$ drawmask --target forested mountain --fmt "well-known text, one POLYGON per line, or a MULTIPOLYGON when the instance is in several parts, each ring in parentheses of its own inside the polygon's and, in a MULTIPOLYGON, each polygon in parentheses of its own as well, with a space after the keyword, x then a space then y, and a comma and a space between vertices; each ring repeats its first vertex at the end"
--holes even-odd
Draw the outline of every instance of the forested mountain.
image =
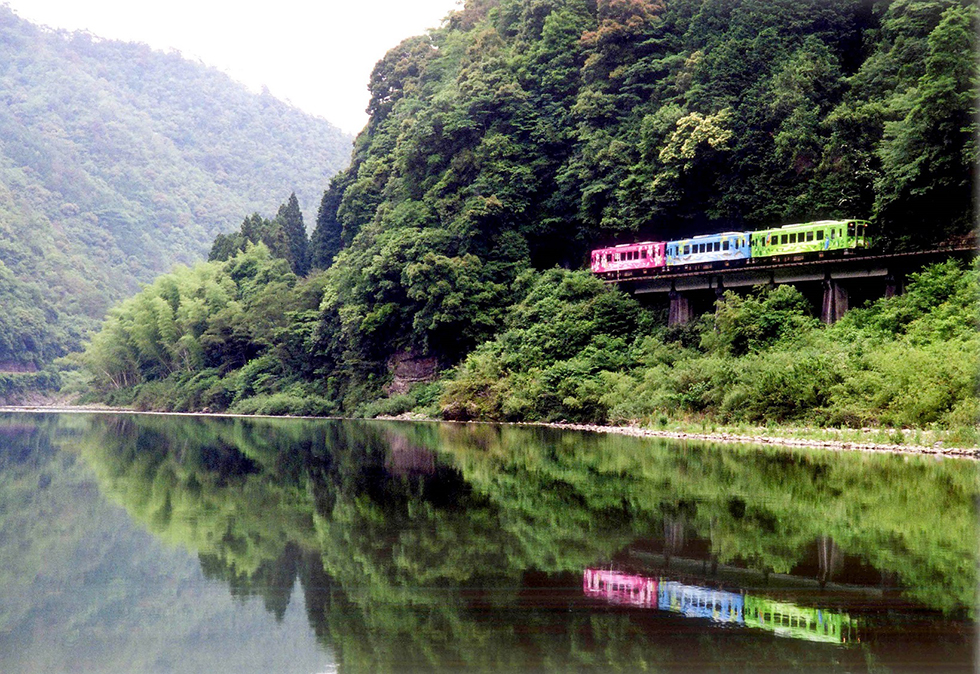
POLYGON ((216 234, 233 230, 253 211, 270 214, 294 192, 312 220, 325 185, 349 160, 351 139, 331 124, 301 112, 265 93, 256 95, 218 71, 172 53, 157 52, 143 45, 103 40, 87 34, 48 30, 20 19, 7 6, 0 6, 0 300, 0 363, 10 366, 40 364, 78 344, 80 335, 97 325, 108 307, 175 265, 203 259, 216 234))
POLYGON ((470 0, 440 29, 405 41, 378 63, 371 77, 370 121, 356 142, 351 166, 330 183, 313 237, 314 264, 325 268, 342 247, 331 273, 337 291, 327 296, 324 334, 341 334, 336 358, 352 363, 376 362, 405 346, 452 361, 497 330, 516 275, 525 267, 584 266, 588 250, 597 244, 653 240, 838 217, 871 218, 881 248, 918 247, 972 228, 976 155, 975 3, 962 0, 470 0))
POLYGON ((309 248, 313 273, 306 280, 259 220, 215 244, 212 267, 169 277, 119 309, 83 357, 97 391, 119 402, 161 407, 231 407, 239 411, 400 411, 415 404, 462 418, 626 420, 674 412, 749 415, 746 398, 789 395, 758 413, 821 423, 928 423, 967 419, 977 405, 971 377, 942 370, 978 348, 970 306, 978 274, 951 267, 927 276, 915 300, 894 299, 831 331, 819 328, 791 287, 747 300, 729 296, 718 330, 705 324, 676 335, 662 329, 648 310, 596 280, 551 267, 582 268, 591 246, 841 217, 869 218, 880 251, 922 247, 972 230, 976 161, 976 7, 965 0, 469 0, 440 28, 400 43, 375 66, 370 82, 369 122, 355 142, 351 163, 324 192, 309 248), (428 372, 459 365, 442 383, 381 407, 371 407, 401 362, 428 372), (910 354, 916 348, 938 391, 925 411, 912 411, 915 385, 868 353, 910 354), (793 370, 802 342, 807 342, 815 372, 793 370), (273 285, 282 308, 275 314, 255 299, 273 285), (265 247, 244 244, 253 229, 265 247), (646 385, 651 395, 633 400, 646 385))

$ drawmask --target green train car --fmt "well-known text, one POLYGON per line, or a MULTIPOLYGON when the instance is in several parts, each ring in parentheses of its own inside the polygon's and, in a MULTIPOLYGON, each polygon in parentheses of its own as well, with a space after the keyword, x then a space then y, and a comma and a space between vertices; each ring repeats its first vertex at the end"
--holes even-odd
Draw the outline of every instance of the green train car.
POLYGON ((746 595, 744 603, 744 625, 773 632, 781 636, 812 641, 842 644, 854 640, 856 633, 855 621, 847 614, 815 608, 810 608, 750 595, 746 595))
POLYGON ((861 220, 826 220, 815 222, 789 225, 782 227, 751 232, 751 254, 753 258, 808 253, 817 253, 825 251, 852 250, 870 247, 872 242, 867 233, 868 222, 861 220))

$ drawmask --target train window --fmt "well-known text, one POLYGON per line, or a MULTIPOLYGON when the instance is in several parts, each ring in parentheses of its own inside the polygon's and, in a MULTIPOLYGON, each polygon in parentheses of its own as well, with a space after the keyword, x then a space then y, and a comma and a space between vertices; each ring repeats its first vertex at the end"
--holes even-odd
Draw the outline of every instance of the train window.
POLYGON ((814 235, 813 231, 808 231, 806 234, 806 241, 810 242, 814 240, 814 235))
POLYGON ((819 242, 819 240, 823 240, 824 236, 824 234, 823 230, 817 230, 816 234, 816 238, 819 242))
POLYGON ((855 225, 852 221, 851 223, 848 223, 848 235, 850 236, 854 236, 855 234, 855 225))
POLYGON ((642 249, 644 250, 641 250, 641 258, 646 259, 647 257, 647 253, 646 249, 642 249))
POLYGON ((781 244, 787 244, 788 242, 788 235, 785 234, 781 236, 781 244))
POLYGON ((607 262, 610 262, 610 264, 613 260, 613 255, 611 254, 606 254, 607 262))
POLYGON ((683 254, 685 255, 690 254, 690 247, 689 245, 685 245, 683 248, 683 254))
POLYGON ((796 233, 791 233, 793 234, 789 234, 789 243, 796 243, 797 241, 797 237, 796 233))
POLYGON ((722 250, 726 251, 729 250, 729 242, 726 240, 722 242, 722 250))
POLYGON ((721 249, 721 243, 716 241, 714 244, 714 251, 719 252, 721 249))

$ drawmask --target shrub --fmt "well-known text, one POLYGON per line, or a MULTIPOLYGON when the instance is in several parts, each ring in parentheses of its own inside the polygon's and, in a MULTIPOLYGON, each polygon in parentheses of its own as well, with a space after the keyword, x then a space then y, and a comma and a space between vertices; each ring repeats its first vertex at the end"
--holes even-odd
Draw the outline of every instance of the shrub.
POLYGON ((708 317, 701 346, 711 351, 724 350, 734 355, 739 356, 773 346, 783 340, 799 338, 819 326, 819 321, 810 315, 810 307, 805 297, 791 285, 783 285, 773 288, 761 287, 744 297, 727 290, 713 318, 708 317))
POLYGON ((830 359, 821 353, 808 350, 770 350, 765 352, 741 358, 736 368, 738 373, 730 388, 724 395, 719 410, 723 416, 731 420, 760 422, 775 421, 819 421, 825 419, 832 388, 839 380, 839 375, 830 359))
POLYGON ((271 394, 264 394, 238 401, 228 410, 233 413, 279 416, 325 416, 330 414, 335 406, 327 399, 317 396, 309 396, 290 391, 271 394))

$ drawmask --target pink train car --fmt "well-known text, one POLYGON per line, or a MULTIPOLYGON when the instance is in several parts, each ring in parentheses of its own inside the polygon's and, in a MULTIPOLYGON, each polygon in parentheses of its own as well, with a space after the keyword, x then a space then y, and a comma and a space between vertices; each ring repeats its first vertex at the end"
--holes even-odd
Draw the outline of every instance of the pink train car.
POLYGON ((583 588, 585 595, 593 598, 600 599, 612 604, 623 604, 656 609, 658 601, 658 580, 649 577, 610 570, 587 568, 583 575, 583 588))
POLYGON ((664 267, 666 263, 665 252, 666 242, 647 242, 631 244, 624 244, 609 248, 603 248, 592 251, 591 260, 591 269, 594 274, 608 274, 618 272, 631 272, 637 270, 660 268, 664 267))

